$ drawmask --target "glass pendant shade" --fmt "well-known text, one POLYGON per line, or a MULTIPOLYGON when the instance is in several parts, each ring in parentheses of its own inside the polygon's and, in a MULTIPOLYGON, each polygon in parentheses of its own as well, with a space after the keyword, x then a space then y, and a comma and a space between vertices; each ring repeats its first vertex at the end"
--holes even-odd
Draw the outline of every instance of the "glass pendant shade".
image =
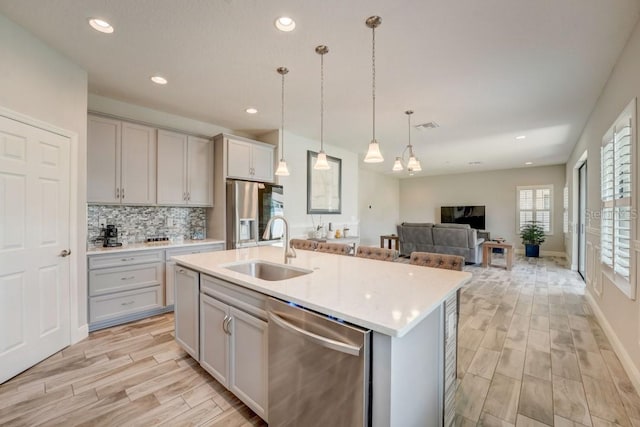
POLYGON ((275 173, 275 175, 280 176, 289 176, 290 174, 287 165, 286 161, 284 159, 280 159, 278 167, 275 173))
POLYGON ((398 172, 404 170, 401 159, 400 157, 396 157, 392 170, 395 172, 398 172))
POLYGON ((407 168, 415 171, 418 164, 418 163, 414 155, 411 155, 409 158, 407 165, 407 168))
POLYGON ((380 163, 384 161, 384 159, 380 151, 378 141, 374 140, 369 143, 368 151, 364 159, 364 163, 380 163))
POLYGON ((421 165, 419 160, 416 159, 416 163, 414 168, 413 169, 414 172, 417 172, 422 171, 421 165))
POLYGON ((315 162, 314 169, 317 170, 328 170, 330 169, 330 165, 328 163, 326 154, 322 149, 318 154, 316 164, 315 162))

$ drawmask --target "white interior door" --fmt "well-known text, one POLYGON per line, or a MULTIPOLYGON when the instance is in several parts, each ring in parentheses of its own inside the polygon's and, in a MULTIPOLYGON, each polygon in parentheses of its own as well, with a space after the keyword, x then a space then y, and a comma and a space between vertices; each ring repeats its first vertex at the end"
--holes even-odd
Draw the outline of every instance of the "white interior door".
POLYGON ((0 383, 5 381, 70 344, 70 312, 69 303, 70 259, 62 253, 69 250, 70 182, 70 142, 68 138, 7 118, 0 116, 0 383))

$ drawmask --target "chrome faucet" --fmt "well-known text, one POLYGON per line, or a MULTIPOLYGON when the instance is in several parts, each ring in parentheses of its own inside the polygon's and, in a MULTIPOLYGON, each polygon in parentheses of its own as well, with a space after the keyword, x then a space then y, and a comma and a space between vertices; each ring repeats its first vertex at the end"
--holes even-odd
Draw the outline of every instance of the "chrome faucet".
POLYGON ((288 222, 284 216, 280 215, 276 215, 271 217, 267 223, 263 235, 263 239, 268 240, 270 237, 271 225, 274 220, 279 219, 283 221, 285 229, 284 254, 284 264, 290 264, 291 259, 296 257, 296 253, 294 248, 290 246, 290 235, 289 226, 288 222))

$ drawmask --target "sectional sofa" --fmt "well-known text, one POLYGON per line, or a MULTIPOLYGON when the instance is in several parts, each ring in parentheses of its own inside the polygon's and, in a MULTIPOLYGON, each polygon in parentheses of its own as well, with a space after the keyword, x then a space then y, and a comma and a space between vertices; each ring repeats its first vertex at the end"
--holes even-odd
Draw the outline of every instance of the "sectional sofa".
POLYGON ((477 237, 477 230, 471 228, 466 224, 444 224, 422 223, 405 223, 396 226, 400 243, 400 254, 403 256, 410 256, 411 252, 429 252, 447 254, 460 255, 464 257, 466 263, 478 264, 482 262, 482 244, 485 239, 477 237))

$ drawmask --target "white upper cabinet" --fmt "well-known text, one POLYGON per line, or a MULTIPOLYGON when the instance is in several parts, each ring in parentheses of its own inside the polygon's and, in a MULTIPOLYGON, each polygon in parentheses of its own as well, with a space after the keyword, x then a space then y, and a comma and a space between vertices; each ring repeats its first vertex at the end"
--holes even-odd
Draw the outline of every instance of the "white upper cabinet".
POLYGON ((213 206, 213 144, 211 140, 195 137, 173 132, 158 130, 158 177, 157 204, 165 205, 213 206))
POLYGON ((87 152, 88 178, 87 198, 89 203, 127 204, 146 205, 156 203, 156 129, 148 127, 96 116, 88 116, 87 152))
POLYGON ((275 147, 271 145, 263 143, 227 138, 227 177, 257 181, 270 182, 274 182, 274 153, 275 147))

